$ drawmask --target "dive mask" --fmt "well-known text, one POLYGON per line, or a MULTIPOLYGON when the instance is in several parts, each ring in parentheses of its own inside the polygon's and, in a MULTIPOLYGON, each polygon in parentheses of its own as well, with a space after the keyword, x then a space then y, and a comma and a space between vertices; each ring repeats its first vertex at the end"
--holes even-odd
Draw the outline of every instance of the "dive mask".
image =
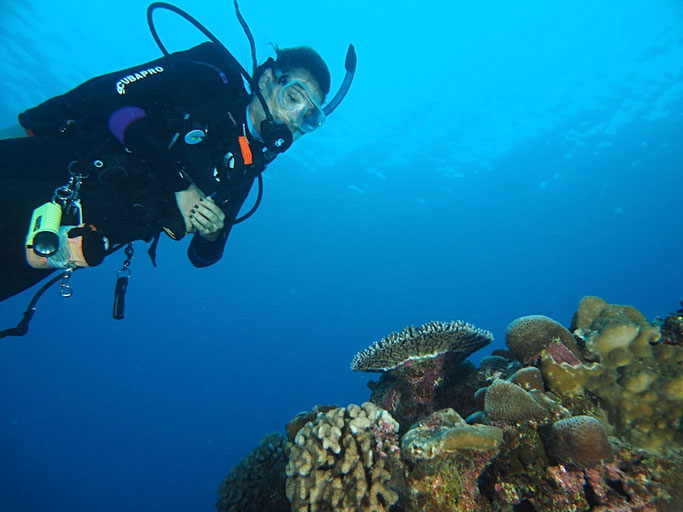
POLYGON ((305 133, 309 133, 315 130, 321 126, 325 120, 326 116, 320 104, 316 101, 315 96, 309 88, 302 81, 296 80, 289 80, 289 77, 276 68, 274 68, 274 73, 278 83, 282 86, 277 95, 277 100, 278 106, 288 113, 292 113, 292 119, 296 119, 298 129, 305 133))

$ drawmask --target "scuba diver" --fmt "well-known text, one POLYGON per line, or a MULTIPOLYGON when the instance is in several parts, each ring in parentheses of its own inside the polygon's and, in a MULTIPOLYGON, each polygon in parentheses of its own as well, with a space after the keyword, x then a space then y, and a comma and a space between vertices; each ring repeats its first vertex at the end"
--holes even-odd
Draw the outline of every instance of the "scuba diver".
POLYGON ((0 140, 0 200, 4 210, 0 226, 3 242, 0 250, 4 267, 0 281, 0 301, 29 288, 57 269, 67 272, 80 267, 95 266, 114 250, 127 245, 125 271, 132 256, 132 240, 149 241, 152 262, 161 232, 176 240, 192 233, 187 255, 194 266, 203 267, 216 263, 222 256, 231 227, 253 213, 262 198, 262 173, 268 164, 298 138, 319 128, 345 95, 355 72, 355 53, 351 45, 347 54, 345 79, 337 95, 325 105, 330 88, 330 73, 321 56, 309 47, 275 48, 276 57, 257 65, 253 39, 235 1, 235 10, 251 45, 254 70, 252 77, 216 38, 188 14, 171 5, 158 2, 150 5, 147 15, 152 34, 165 56, 159 59, 92 79, 64 94, 19 114, 19 121, 28 136, 0 140), (169 55, 157 35, 152 19, 153 10, 160 7, 178 13, 197 27, 212 41, 169 55), (237 217, 255 181, 260 185, 255 206, 241 218, 237 217))

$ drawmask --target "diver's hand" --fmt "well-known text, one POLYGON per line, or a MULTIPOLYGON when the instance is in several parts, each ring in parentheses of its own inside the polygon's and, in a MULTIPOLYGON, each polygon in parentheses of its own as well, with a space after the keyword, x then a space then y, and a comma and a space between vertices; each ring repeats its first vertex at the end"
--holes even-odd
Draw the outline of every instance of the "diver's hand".
POLYGON ((186 229, 186 233, 198 233, 207 240, 212 241, 216 240, 224 225, 225 216, 221 209, 216 205, 212 199, 207 197, 196 185, 192 184, 188 189, 181 191, 175 193, 177 205, 185 221, 186 229))
POLYGON ((224 226, 225 215, 221 209, 215 203, 211 197, 199 198, 199 200, 190 211, 189 219, 196 231, 204 238, 210 241, 215 241, 224 226))

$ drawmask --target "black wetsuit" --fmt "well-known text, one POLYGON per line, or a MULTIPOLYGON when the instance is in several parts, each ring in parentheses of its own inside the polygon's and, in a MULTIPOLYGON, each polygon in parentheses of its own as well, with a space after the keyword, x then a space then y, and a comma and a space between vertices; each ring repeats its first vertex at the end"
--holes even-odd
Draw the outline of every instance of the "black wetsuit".
POLYGON ((225 225, 217 240, 211 242, 196 234, 188 247, 189 260, 197 267, 211 265, 220 259, 230 230, 255 179, 273 157, 252 136, 247 126, 246 109, 251 100, 238 69, 225 53, 209 43, 125 70, 92 79, 64 95, 51 99, 19 116, 20 123, 33 137, 0 140, 0 203, 3 212, 0 218, 0 258, 3 268, 0 279, 0 301, 38 282, 51 271, 32 269, 25 260, 25 239, 33 209, 50 200, 55 189, 67 182, 69 165, 76 165, 89 173, 81 188, 84 223, 93 225, 115 245, 141 239, 149 241, 164 231, 176 240, 184 235, 185 225, 175 200, 175 192, 185 190, 193 183, 207 195, 212 195, 226 216, 225 225))

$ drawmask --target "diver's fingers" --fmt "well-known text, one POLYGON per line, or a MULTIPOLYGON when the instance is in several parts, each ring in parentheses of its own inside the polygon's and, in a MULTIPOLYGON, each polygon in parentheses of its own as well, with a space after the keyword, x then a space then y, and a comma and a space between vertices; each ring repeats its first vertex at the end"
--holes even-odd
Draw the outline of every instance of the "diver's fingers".
POLYGON ((213 213, 223 222, 225 218, 225 213, 221 209, 213 200, 211 197, 206 197, 201 201, 201 205, 205 206, 209 210, 213 213))
POLYGON ((199 220, 193 216, 189 218, 196 231, 199 235, 206 239, 210 241, 215 241, 220 234, 222 228, 217 228, 212 224, 210 229, 205 227, 200 224, 199 220))
POLYGON ((225 216, 223 212, 213 203, 206 204, 209 202, 205 201, 201 203, 196 205, 191 213, 197 213, 203 216, 210 221, 221 227, 224 225, 224 220, 225 216))
POLYGON ((213 212, 207 208, 202 206, 196 206, 192 212, 196 216, 203 217, 209 221, 213 223, 218 224, 222 222, 218 216, 213 212))
POLYGON ((215 232, 220 228, 210 221, 204 217, 196 214, 192 214, 189 218, 192 225, 196 227, 199 232, 204 234, 209 233, 215 232))

